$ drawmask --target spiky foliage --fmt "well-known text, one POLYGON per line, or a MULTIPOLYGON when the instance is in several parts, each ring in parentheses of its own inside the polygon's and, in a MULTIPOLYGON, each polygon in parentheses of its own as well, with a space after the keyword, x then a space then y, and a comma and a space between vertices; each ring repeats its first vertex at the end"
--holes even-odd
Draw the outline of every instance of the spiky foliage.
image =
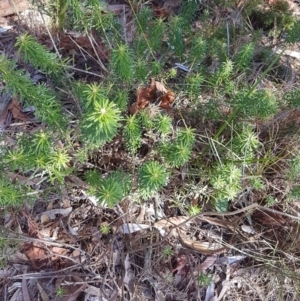
POLYGON ((91 84, 87 84, 84 88, 83 86, 82 93, 83 98, 82 101, 84 102, 84 106, 85 110, 92 110, 95 108, 94 107, 99 100, 100 99, 106 98, 106 91, 99 85, 95 83, 91 84))
POLYGON ((260 144, 258 135, 255 133, 252 126, 248 124, 244 126, 241 130, 242 131, 237 131, 236 134, 230 142, 231 147, 230 148, 230 152, 232 151, 236 157, 234 158, 238 158, 247 161, 253 159, 255 156, 255 151, 259 148, 260 144))
POLYGON ((208 44, 206 40, 201 36, 197 36, 192 42, 192 48, 191 46, 189 61, 190 59, 191 63, 195 64, 199 63, 204 60, 207 54, 208 48, 208 44))
POLYGON ((201 86, 204 81, 204 76, 200 73, 196 73, 198 74, 190 74, 187 78, 187 88, 188 96, 192 99, 198 100, 200 95, 201 95, 201 86))
POLYGON ((106 178, 101 180, 99 184, 99 186, 96 193, 99 198, 100 202, 103 201, 110 207, 112 207, 116 204, 122 199, 123 195, 123 191, 121 186, 113 177, 109 176, 106 178))
POLYGON ((100 146, 107 142, 111 141, 115 136, 120 126, 121 116, 121 112, 115 104, 106 98, 106 93, 96 84, 89 85, 83 86, 81 91, 84 98, 82 101, 84 104, 84 113, 82 119, 82 124, 81 126, 83 138, 89 143, 95 146, 100 146))
POLYGON ((155 119, 155 123, 154 121, 155 128, 159 134, 160 134, 163 136, 170 134, 172 131, 172 119, 167 115, 158 114, 156 118, 155 119))
POLYGON ((300 89, 296 89, 294 90, 289 92, 284 95, 284 98, 287 103, 291 108, 296 109, 300 107, 300 89))
POLYGON ((12 184, 8 179, 4 178, 0 178, 0 205, 4 207, 4 208, 8 208, 10 206, 16 207, 20 205, 24 200, 24 195, 23 197, 24 192, 22 192, 22 188, 18 185, 12 184))
POLYGON ((287 42, 292 44, 296 43, 300 41, 300 22, 296 22, 298 23, 294 23, 294 24, 288 31, 287 29, 286 36, 286 40, 287 42))
POLYGON ((186 129, 178 131, 177 136, 174 140, 163 142, 159 145, 159 149, 167 164, 170 166, 178 168, 188 162, 191 156, 195 140, 194 131, 190 128, 186 128, 186 129))
POLYGON ((114 100, 113 101, 121 111, 123 111, 127 108, 128 102, 128 92, 125 90, 121 90, 117 89, 112 95, 110 99, 114 100))
POLYGON ((127 117, 123 131, 123 135, 125 139, 126 143, 126 146, 130 153, 134 154, 141 145, 142 143, 142 131, 141 127, 140 122, 136 115, 131 115, 133 116, 127 117))
POLYGON ((127 82, 132 78, 133 74, 133 62, 132 53, 128 46, 124 44, 119 45, 113 49, 111 57, 111 66, 114 73, 121 81, 127 82))
POLYGON ((149 43, 151 45, 151 49, 154 51, 156 51, 160 49, 162 45, 163 40, 163 36, 165 32, 166 28, 166 24, 162 18, 158 18, 152 22, 150 38, 149 43))
POLYGON ((39 68, 43 71, 55 77, 62 76, 63 70, 63 64, 57 57, 55 53, 52 53, 45 49, 41 44, 37 42, 35 38, 27 33, 24 33, 17 38, 16 46, 24 61, 33 65, 34 67, 39 68))
MULTIPOLYGON (((181 9, 181 15, 184 20, 188 20, 189 21, 193 20, 194 17, 196 13, 199 8, 199 5, 198 0, 194 0, 196 1, 186 1, 182 2, 181 9)), ((189 22, 186 23, 189 24, 189 22)))
POLYGON ((227 60, 221 64, 221 66, 217 72, 214 76, 214 85, 219 86, 225 83, 228 83, 228 81, 233 72, 234 68, 234 65, 232 61, 228 59, 229 60, 227 60))
POLYGON ((241 178, 242 174, 240 169, 236 166, 232 164, 227 164, 225 165, 219 165, 214 168, 211 173, 210 182, 212 186, 215 190, 215 206, 218 212, 223 212, 227 211, 228 202, 236 197, 241 190, 241 178))
POLYGON ((152 16, 152 10, 147 6, 143 6, 138 12, 136 16, 136 21, 138 26, 137 26, 140 33, 144 34, 148 31, 148 27, 152 16))
POLYGON ((182 57, 185 50, 185 43, 183 38, 184 34, 183 33, 185 21, 181 16, 174 16, 171 21, 170 23, 169 34, 168 38, 170 47, 172 51, 173 51, 175 55, 181 58, 182 57))
POLYGON ((62 113, 62 109, 61 105, 58 100, 56 93, 46 86, 42 84, 40 85, 34 85, 30 79, 27 74, 20 70, 16 70, 16 66, 14 62, 8 59, 4 56, 0 56, 0 74, 1 79, 5 82, 7 90, 13 94, 13 95, 25 100, 28 105, 34 105, 37 118, 49 125, 56 128, 62 128, 65 124, 65 118, 62 113))
POLYGON ((156 161, 149 161, 141 166, 139 169, 138 175, 139 191, 142 197, 146 199, 154 196, 163 186, 167 184, 168 178, 168 173, 163 165, 162 165, 156 161))
POLYGON ((136 78, 140 81, 144 81, 146 79, 148 71, 147 69, 147 65, 145 60, 143 59, 138 59, 138 60, 135 66, 135 74, 136 78))
POLYGON ((101 146, 105 143, 111 141, 115 137, 120 126, 121 117, 120 112, 116 105, 108 100, 103 98, 98 100, 94 105, 93 110, 87 113, 83 116, 82 129, 82 135, 85 140, 93 145, 97 146, 101 146))
POLYGON ((107 205, 111 208, 124 198, 128 194, 131 188, 131 180, 129 175, 122 171, 115 171, 110 173, 110 174, 103 178, 97 170, 91 170, 86 172, 85 176, 86 180, 91 186, 90 192, 96 196, 99 200, 99 203, 107 205))
POLYGON ((278 103, 274 94, 269 90, 255 90, 250 94, 246 91, 237 93, 235 100, 234 99, 235 104, 234 105, 240 108, 240 111, 246 116, 250 118, 252 117, 267 118, 273 115, 277 112, 278 108, 278 103))
POLYGON ((244 44, 241 48, 239 52, 237 54, 234 61, 238 69, 242 71, 250 67, 250 63, 253 57, 255 48, 253 43, 251 41, 250 43, 244 44))

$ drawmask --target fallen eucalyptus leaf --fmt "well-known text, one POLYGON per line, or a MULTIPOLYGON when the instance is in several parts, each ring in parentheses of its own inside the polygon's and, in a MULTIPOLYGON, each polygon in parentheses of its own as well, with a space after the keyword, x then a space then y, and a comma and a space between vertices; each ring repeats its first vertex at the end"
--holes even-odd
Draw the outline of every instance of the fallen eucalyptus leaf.
POLYGON ((136 232, 150 228, 150 225, 141 224, 131 223, 126 223, 120 226, 120 232, 124 234, 128 234, 136 232))
POLYGON ((254 229, 250 226, 244 225, 242 225, 241 228, 243 231, 249 234, 255 234, 256 233, 254 229))
POLYGON ((219 259, 218 262, 222 264, 229 264, 229 265, 244 259, 247 257, 243 255, 237 255, 235 256, 225 256, 219 259))
POLYGON ((210 254, 208 255, 222 253, 226 251, 226 248, 221 245, 220 243, 216 243, 204 242, 196 241, 183 237, 180 235, 179 234, 179 238, 182 244, 190 248, 203 254, 210 254))

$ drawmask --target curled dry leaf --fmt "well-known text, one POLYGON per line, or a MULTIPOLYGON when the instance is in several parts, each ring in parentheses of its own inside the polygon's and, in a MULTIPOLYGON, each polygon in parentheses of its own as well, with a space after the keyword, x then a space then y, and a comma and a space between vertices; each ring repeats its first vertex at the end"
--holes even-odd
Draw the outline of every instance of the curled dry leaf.
POLYGON ((152 78, 150 84, 150 86, 146 86, 140 87, 137 91, 137 98, 136 102, 133 103, 130 108, 130 112, 131 114, 135 114, 137 113, 148 106, 152 103, 159 101, 159 107, 164 108, 162 109, 169 110, 170 108, 170 104, 174 101, 175 97, 175 94, 171 91, 166 89, 164 85, 160 82, 156 81, 152 78))
POLYGON ((145 108, 147 106, 152 102, 155 101, 156 95, 156 88, 154 79, 151 79, 151 81, 150 86, 145 86, 138 88, 137 93, 137 99, 135 103, 134 102, 130 109, 130 113, 133 114, 137 113, 141 110, 145 108))
POLYGON ((191 239, 187 238, 182 235, 179 235, 179 239, 182 244, 194 250, 203 254, 207 254, 207 255, 223 253, 226 251, 226 248, 224 247, 219 243, 215 243, 205 242, 195 241, 191 239))
POLYGON ((13 118, 24 121, 28 121, 30 119, 26 114, 22 113, 22 109, 16 98, 13 98, 11 103, 10 103, 8 107, 8 111, 12 112, 13 118))
POLYGON ((175 95, 172 91, 168 90, 166 94, 163 95, 159 98, 160 102, 159 106, 164 109, 167 110, 171 109, 170 108, 170 104, 173 103, 174 99, 175 99, 175 95))

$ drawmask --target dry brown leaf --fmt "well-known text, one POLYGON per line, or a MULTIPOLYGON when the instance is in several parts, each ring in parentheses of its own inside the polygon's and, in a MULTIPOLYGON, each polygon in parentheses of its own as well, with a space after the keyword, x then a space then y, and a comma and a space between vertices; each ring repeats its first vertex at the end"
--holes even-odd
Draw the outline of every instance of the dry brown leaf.
MULTIPOLYGON (((162 83, 157 81, 155 81, 154 80, 156 89, 158 92, 167 93, 168 91, 162 83)), ((153 80, 155 79, 150 79, 153 80)))
POLYGON ((42 179, 43 178, 35 178, 31 179, 27 177, 23 176, 20 175, 12 172, 8 172, 9 177, 13 184, 14 183, 19 182, 22 186, 23 184, 30 185, 35 185, 39 183, 42 179))
POLYGON ((213 255, 206 258, 202 263, 197 265, 194 272, 194 276, 196 276, 200 273, 204 271, 208 268, 212 266, 216 260, 217 259, 217 255, 213 254, 213 255))
POLYGON ((71 182, 70 184, 75 186, 79 186, 84 188, 88 188, 89 186, 89 185, 78 177, 73 175, 68 175, 65 179, 71 182))
POLYGON ((13 118, 18 119, 24 121, 28 121, 30 119, 26 114, 22 113, 22 110, 20 104, 18 103, 16 98, 13 98, 11 102, 8 107, 8 111, 11 111, 13 118))
POLYGON ((46 251, 43 247, 37 244, 31 243, 25 243, 22 247, 22 252, 25 253, 30 262, 33 266, 35 268, 40 268, 47 265, 49 262, 48 255, 47 257, 46 251))
POLYGON ((159 228, 172 227, 177 226, 181 224, 185 225, 189 225, 189 222, 187 222, 190 217, 188 216, 177 216, 175 217, 171 217, 166 219, 162 219, 158 221, 154 224, 154 227, 159 228), (186 222, 188 223, 184 224, 182 224, 186 222))
POLYGON ((70 257, 79 263, 82 262, 81 259, 81 254, 80 250, 76 249, 75 249, 70 256, 70 257))
POLYGON ((138 113, 139 111, 139 107, 137 102, 136 102, 132 104, 130 108, 130 114, 133 114, 131 115, 138 113))
POLYGON ((170 108, 170 104, 173 103, 174 99, 175 99, 175 95, 172 91, 168 90, 166 94, 163 95, 159 98, 160 102, 159 106, 164 109, 167 110, 171 109, 170 108))
POLYGON ((203 254, 211 255, 212 254, 224 253, 226 250, 225 246, 224 248, 220 243, 215 243, 205 242, 195 241, 185 237, 183 235, 179 235, 179 238, 182 244, 194 250, 203 254))
POLYGON ((174 268, 172 272, 177 272, 176 274, 182 275, 186 275, 188 271, 188 259, 186 254, 179 254, 176 258, 176 267, 174 268))
POLYGON ((5 92, 7 93, 3 92, 0 98, 0 127, 5 128, 11 120, 11 113, 10 115, 8 111, 9 109, 9 105, 11 101, 11 97, 9 93, 5 92))
MULTIPOLYGON (((166 235, 167 229, 165 229, 170 227, 171 229, 176 226, 180 226, 177 228, 181 229, 185 229, 186 226, 190 223, 186 221, 191 217, 183 216, 178 216, 176 217, 171 217, 167 219, 163 219, 157 222, 153 225, 156 229, 158 229, 161 235, 164 236, 166 235)), ((172 232, 171 234, 175 236, 177 236, 178 235, 176 230, 175 229, 170 231, 172 232)))
POLYGON ((136 232, 150 228, 150 225, 141 224, 131 223, 126 223, 122 225, 121 225, 119 229, 121 233, 126 234, 134 233, 136 232))
POLYGON ((160 101, 159 107, 168 110, 170 109, 170 104, 174 101, 175 97, 175 94, 171 91, 166 89, 162 83, 155 81, 152 77, 151 79, 150 86, 144 86, 139 88, 137 92, 137 98, 136 102, 133 103, 130 108, 130 112, 131 114, 135 114, 137 113, 151 104, 158 100, 160 101), (164 93, 163 96, 159 94, 164 93))

